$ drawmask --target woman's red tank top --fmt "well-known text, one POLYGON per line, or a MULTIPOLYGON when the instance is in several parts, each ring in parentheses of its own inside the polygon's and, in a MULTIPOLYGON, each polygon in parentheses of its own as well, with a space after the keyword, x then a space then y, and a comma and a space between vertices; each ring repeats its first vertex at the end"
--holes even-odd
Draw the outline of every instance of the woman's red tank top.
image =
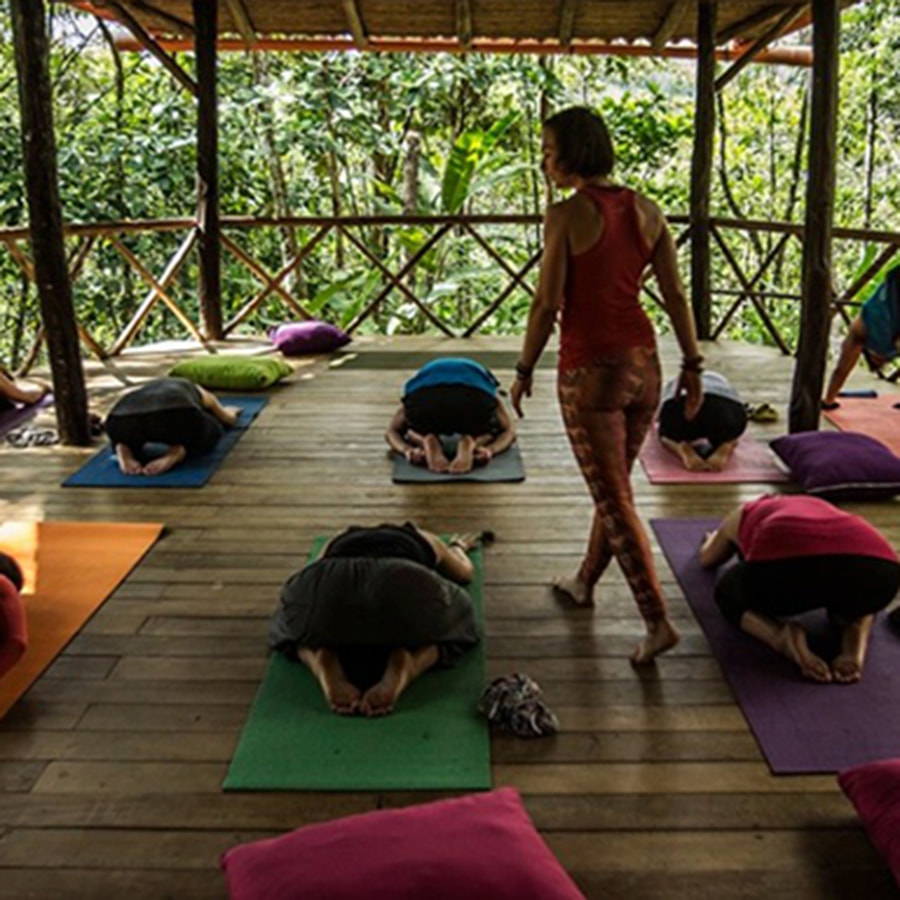
POLYGON ((640 230, 635 205, 635 193, 628 188, 590 185, 581 189, 596 205, 603 218, 603 232, 596 243, 580 254, 569 253, 560 326, 559 370, 566 370, 588 365, 598 358, 621 349, 640 346, 655 348, 655 336, 652 324, 640 304, 639 296, 642 274, 652 254, 640 230))

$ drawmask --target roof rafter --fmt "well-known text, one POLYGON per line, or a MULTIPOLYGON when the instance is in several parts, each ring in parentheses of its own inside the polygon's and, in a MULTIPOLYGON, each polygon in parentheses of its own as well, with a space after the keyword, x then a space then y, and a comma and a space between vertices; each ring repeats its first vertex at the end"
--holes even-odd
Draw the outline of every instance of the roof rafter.
POLYGON ((256 31, 244 0, 226 0, 229 11, 240 33, 247 43, 248 47, 252 47, 257 41, 256 31))
POLYGON ((471 4, 470 0, 455 0, 456 30, 460 45, 469 51, 472 45, 473 35, 473 28, 471 4))
POLYGON ((560 46, 565 49, 569 49, 573 37, 575 17, 577 12, 578 0, 563 0, 560 11, 558 36, 560 46))
POLYGON ((355 45, 357 49, 363 50, 369 47, 369 40, 356 0, 342 0, 342 4, 355 45))
POLYGON ((651 46, 658 51, 666 45, 681 23, 687 10, 692 4, 692 0, 672 0, 656 31, 651 38, 651 46))
POLYGON ((788 5, 786 2, 768 6, 720 30, 716 36, 717 44, 725 43, 737 37, 743 32, 768 22, 782 14, 788 5))

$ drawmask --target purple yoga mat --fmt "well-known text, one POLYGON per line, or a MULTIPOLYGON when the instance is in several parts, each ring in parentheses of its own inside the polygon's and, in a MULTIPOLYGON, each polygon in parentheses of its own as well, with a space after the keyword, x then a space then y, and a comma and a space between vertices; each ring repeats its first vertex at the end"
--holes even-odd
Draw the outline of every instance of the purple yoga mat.
POLYGON ((53 398, 52 394, 47 394, 36 403, 29 405, 18 405, 14 408, 0 413, 0 437, 18 427, 30 419, 40 410, 48 406, 53 402, 53 398))
MULTIPOLYGON (((713 599, 715 573, 702 569, 696 557, 703 534, 719 525, 716 519, 658 519, 651 522, 657 538, 774 774, 832 772, 870 761, 900 756, 900 701, 897 678, 900 673, 900 636, 892 630, 884 614, 876 617, 863 679, 855 685, 819 684, 804 679, 794 664, 725 621, 713 599)), ((809 630, 812 649, 830 658, 836 648, 823 611, 818 610, 797 618, 809 630)))

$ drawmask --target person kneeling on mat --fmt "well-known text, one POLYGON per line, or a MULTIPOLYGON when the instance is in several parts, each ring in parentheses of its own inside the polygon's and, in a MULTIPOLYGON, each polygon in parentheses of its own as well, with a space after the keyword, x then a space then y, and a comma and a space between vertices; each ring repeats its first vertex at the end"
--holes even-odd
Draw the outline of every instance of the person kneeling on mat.
POLYGON ((715 589, 715 599, 727 620, 795 662, 805 677, 818 682, 852 683, 861 679, 874 614, 888 606, 900 586, 900 562, 888 541, 863 518, 843 511, 821 499, 803 495, 766 495, 732 510, 716 531, 706 535, 700 550, 700 563, 708 568, 720 565, 737 550, 742 560, 720 574, 715 589), (810 650, 805 630, 798 622, 779 620, 824 607, 831 622, 841 629, 840 649, 830 665, 810 650))
POLYGON ((223 436, 223 426, 234 426, 240 414, 240 408, 222 406, 214 395, 184 378, 158 378, 121 397, 112 408, 105 422, 105 427, 122 472, 131 475, 157 475, 168 471, 188 457, 209 452, 223 436), (141 462, 144 445, 153 443, 167 445, 167 451, 147 462, 141 462))
POLYGON ((282 588, 280 603, 270 625, 269 647, 304 663, 317 679, 333 712, 344 715, 361 714, 369 717, 387 715, 408 685, 431 667, 450 667, 480 640, 469 593, 460 586, 473 578, 473 566, 466 553, 480 541, 475 535, 456 536, 446 544, 435 535, 409 523, 399 526, 353 527, 331 539, 317 559, 289 578, 282 588))
POLYGON ((475 465, 488 463, 493 457, 508 449, 515 440, 515 427, 511 417, 497 395, 498 381, 490 370, 473 360, 461 357, 435 359, 426 364, 406 383, 401 405, 392 418, 385 436, 390 447, 414 465, 425 465, 431 471, 440 473, 465 474, 475 465), (440 435, 460 435, 455 457, 452 461, 447 459, 440 439, 440 435))
POLYGON ((703 371, 701 376, 703 395, 702 405, 694 418, 688 419, 685 414, 685 395, 677 395, 677 380, 670 381, 664 388, 658 418, 658 436, 661 444, 678 458, 685 468, 691 471, 722 471, 730 459, 737 444, 747 425, 747 412, 737 393, 724 376, 712 371, 703 371), (698 451, 698 442, 707 447, 709 452, 698 451))

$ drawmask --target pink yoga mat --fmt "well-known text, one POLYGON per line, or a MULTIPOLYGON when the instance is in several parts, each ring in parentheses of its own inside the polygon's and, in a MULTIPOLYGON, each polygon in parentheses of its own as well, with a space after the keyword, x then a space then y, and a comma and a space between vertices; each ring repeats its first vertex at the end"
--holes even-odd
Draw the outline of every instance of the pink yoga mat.
POLYGON ((878 440, 890 448, 894 454, 900 456, 900 409, 894 409, 893 404, 900 403, 900 394, 887 394, 873 398, 839 398, 840 408, 825 412, 826 418, 841 430, 858 432, 869 436, 878 440))
POLYGON ((640 453, 640 460, 651 483, 749 483, 758 482, 765 483, 786 482, 790 478, 776 464, 774 456, 768 446, 746 434, 742 436, 726 468, 721 472, 692 472, 685 469, 676 458, 662 446, 654 429, 648 436, 640 453))

